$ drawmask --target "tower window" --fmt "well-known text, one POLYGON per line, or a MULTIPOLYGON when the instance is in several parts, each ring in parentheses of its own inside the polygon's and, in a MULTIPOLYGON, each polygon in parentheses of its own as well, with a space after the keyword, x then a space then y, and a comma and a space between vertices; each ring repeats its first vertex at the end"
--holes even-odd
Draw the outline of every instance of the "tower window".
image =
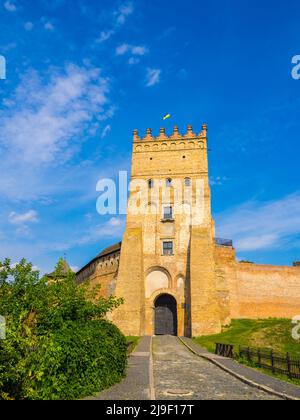
POLYGON ((172 178, 171 180, 170 178, 166 180, 166 187, 168 188, 172 187, 172 178))
POLYGON ((173 254, 173 242, 171 241, 166 241, 168 242, 163 242, 163 255, 166 256, 172 256, 173 254))
POLYGON ((185 186, 187 187, 191 187, 191 179, 190 178, 186 178, 185 181, 185 186))
POLYGON ((154 187, 154 179, 153 181, 152 179, 148 181, 148 185, 149 189, 153 189, 154 187))
POLYGON ((173 208, 170 206, 166 206, 168 207, 164 207, 164 220, 172 220, 173 218, 173 208))

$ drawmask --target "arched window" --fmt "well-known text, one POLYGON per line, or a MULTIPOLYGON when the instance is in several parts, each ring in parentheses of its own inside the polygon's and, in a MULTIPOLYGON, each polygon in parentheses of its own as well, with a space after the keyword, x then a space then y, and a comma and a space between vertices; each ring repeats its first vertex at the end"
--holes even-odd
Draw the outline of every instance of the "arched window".
POLYGON ((154 182, 151 178, 148 182, 148 185, 149 189, 153 189, 154 187, 154 182))
POLYGON ((168 188, 172 187, 172 179, 170 178, 166 180, 166 187, 168 188))
POLYGON ((191 187, 191 179, 189 178, 185 178, 185 186, 187 187, 191 187))

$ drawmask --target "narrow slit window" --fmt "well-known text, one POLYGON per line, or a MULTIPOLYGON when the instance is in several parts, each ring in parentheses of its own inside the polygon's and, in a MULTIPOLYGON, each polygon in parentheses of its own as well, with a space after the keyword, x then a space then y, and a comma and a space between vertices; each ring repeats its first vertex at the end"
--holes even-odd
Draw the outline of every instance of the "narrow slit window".
POLYGON ((171 180, 170 178, 166 180, 166 186, 167 188, 171 188, 172 186, 172 178, 171 180))
POLYGON ((185 186, 187 187, 191 187, 191 179, 190 178, 186 178, 185 181, 185 186))
POLYGON ((166 206, 168 207, 164 207, 164 220, 172 220, 173 218, 173 208, 170 206, 166 206))

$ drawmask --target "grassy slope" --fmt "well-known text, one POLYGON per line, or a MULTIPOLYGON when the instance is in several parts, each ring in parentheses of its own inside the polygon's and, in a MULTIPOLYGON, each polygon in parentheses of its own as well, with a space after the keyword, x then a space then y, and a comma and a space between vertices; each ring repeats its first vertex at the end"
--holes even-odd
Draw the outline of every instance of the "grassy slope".
POLYGON ((295 341, 292 337, 292 330, 293 326, 291 320, 281 319, 269 319, 267 320, 234 320, 231 326, 223 330, 221 334, 211 336, 195 338, 194 340, 199 344, 214 353, 215 349, 215 343, 234 344, 237 348, 239 345, 265 349, 272 349, 276 352, 284 354, 288 352, 295 357, 300 358, 300 341, 295 341))

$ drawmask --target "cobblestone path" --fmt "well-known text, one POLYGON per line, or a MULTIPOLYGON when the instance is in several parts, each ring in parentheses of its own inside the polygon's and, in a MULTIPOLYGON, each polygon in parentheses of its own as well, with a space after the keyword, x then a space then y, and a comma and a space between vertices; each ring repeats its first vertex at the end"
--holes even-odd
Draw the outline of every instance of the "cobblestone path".
POLYGON ((166 336, 162 336, 153 338, 153 350, 154 378, 155 392, 157 400, 274 400, 279 399, 255 388, 249 386, 236 379, 211 363, 195 355, 182 345, 176 337, 166 336))

